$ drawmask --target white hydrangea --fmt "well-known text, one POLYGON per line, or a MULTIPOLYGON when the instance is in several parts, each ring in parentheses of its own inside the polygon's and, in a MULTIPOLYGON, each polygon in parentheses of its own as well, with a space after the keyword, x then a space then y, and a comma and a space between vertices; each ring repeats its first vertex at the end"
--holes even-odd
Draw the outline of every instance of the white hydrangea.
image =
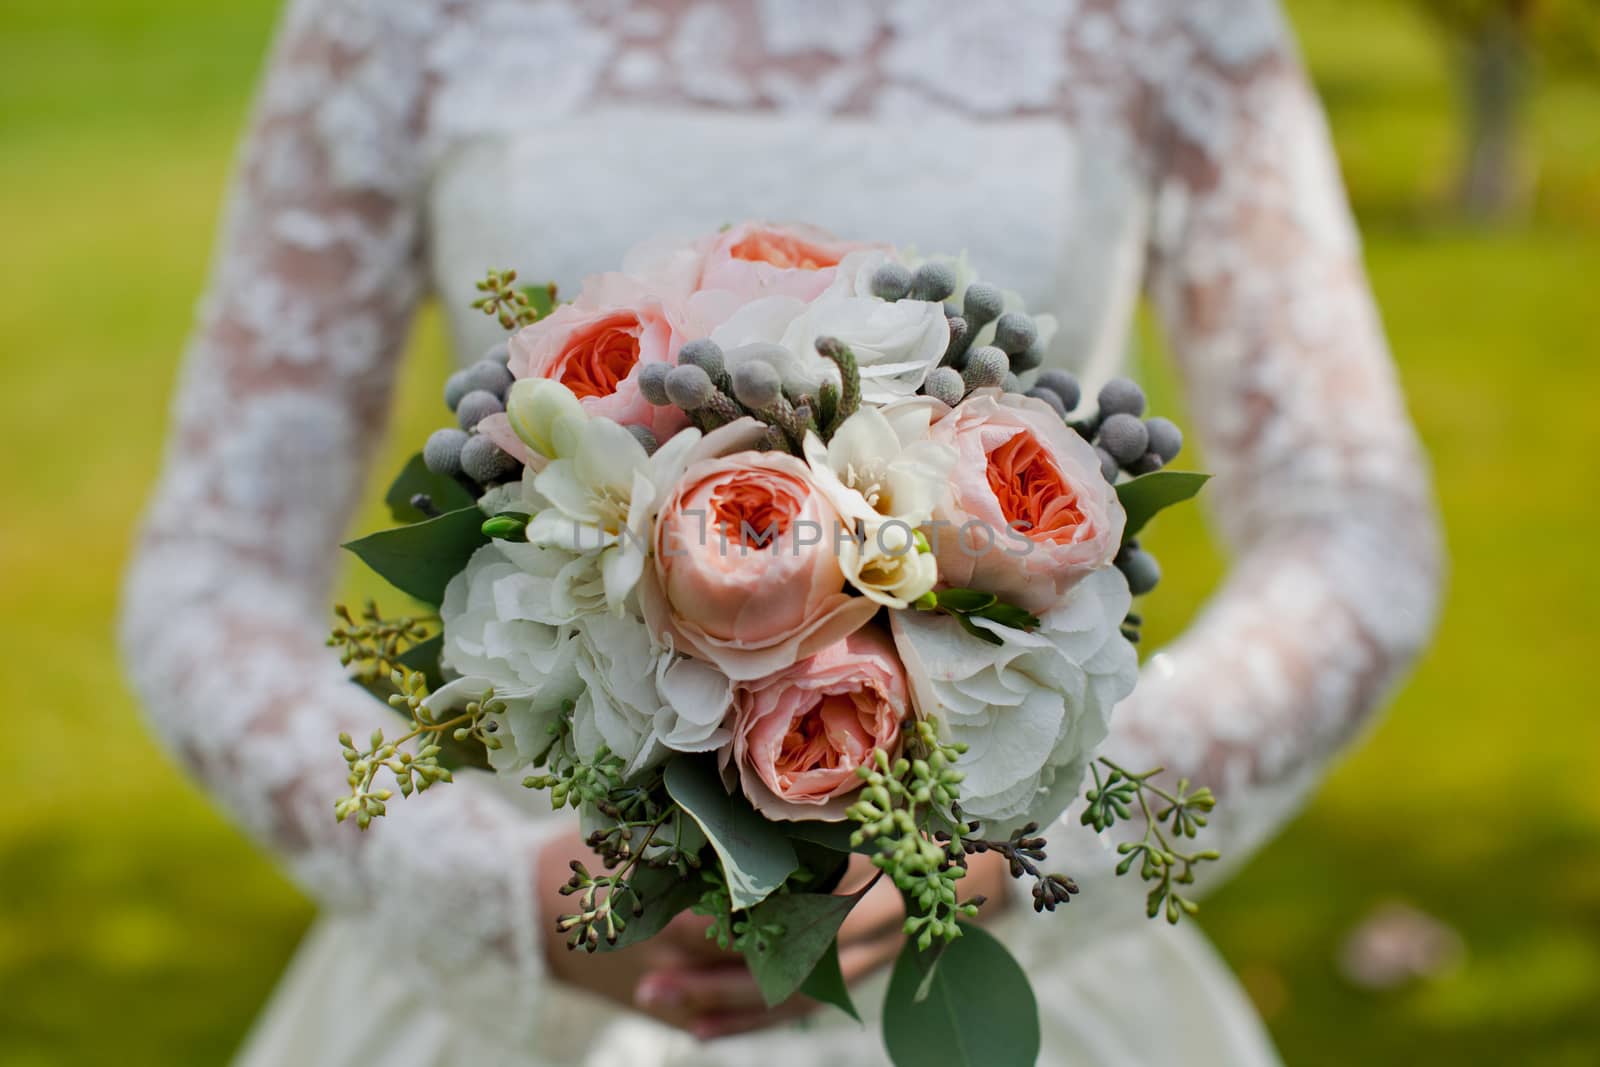
POLYGON ((1078 791, 1090 760, 1106 736, 1112 707, 1131 692, 1137 679, 1137 655, 1119 630, 1132 601, 1124 578, 1116 568, 1106 567, 1077 584, 1064 603, 1044 616, 1038 629, 1028 634, 974 620, 1004 638, 998 647, 971 636, 950 616, 909 611, 892 613, 894 635, 922 712, 937 717, 946 736, 969 746, 959 765, 965 776, 961 786, 962 811, 984 821, 988 833, 1002 835, 1027 822, 1048 823, 1064 811, 1078 791))
POLYGON ((477 551, 447 588, 441 613, 444 630, 443 668, 457 676, 430 696, 427 705, 436 712, 458 708, 491 688, 508 709, 495 718, 501 748, 490 753, 491 764, 504 773, 526 766, 545 750, 564 704, 572 704, 573 744, 576 752, 590 757, 604 747, 625 761, 629 776, 658 763, 671 751, 700 752, 721 748, 731 736, 726 720, 732 701, 731 682, 711 666, 676 654, 671 647, 654 644, 644 622, 633 616, 587 611, 575 622, 550 605, 550 580, 528 572, 545 551, 557 559, 560 552, 498 541, 477 551))

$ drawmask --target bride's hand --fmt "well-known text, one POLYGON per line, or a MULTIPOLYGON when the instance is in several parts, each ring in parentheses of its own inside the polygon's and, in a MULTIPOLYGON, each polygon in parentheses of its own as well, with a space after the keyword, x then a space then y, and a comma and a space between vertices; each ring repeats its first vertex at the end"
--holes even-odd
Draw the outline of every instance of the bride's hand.
MULTIPOLYGON (((804 996, 796 996, 775 1008, 768 1009, 742 955, 720 949, 704 935, 710 920, 685 912, 644 948, 660 943, 661 955, 644 971, 634 990, 634 1004, 641 1010, 684 1029, 704 1040, 767 1028, 811 1012, 819 1005, 804 996)), ((892 962, 901 949, 904 911, 899 893, 887 879, 879 879, 843 922, 838 935, 841 972, 849 985, 892 962)), ((962 881, 963 897, 987 896, 984 915, 992 915, 1004 905, 1008 875, 1004 859, 991 853, 971 857, 968 876, 962 881)), ((835 892, 853 894, 872 881, 878 871, 862 856, 852 856, 850 869, 835 892)))

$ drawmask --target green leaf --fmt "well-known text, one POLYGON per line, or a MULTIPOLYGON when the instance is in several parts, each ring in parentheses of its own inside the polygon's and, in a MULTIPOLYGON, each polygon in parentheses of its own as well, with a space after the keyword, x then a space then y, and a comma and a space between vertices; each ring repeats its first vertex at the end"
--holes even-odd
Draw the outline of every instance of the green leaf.
POLYGON ((1028 978, 1004 946, 979 927, 963 923, 961 936, 946 946, 934 972, 928 976, 925 956, 909 940, 896 961, 884 1005, 883 1037, 891 1059, 896 1065, 937 1064, 953 1067, 1033 1067, 1040 1052, 1040 1029, 1037 1005, 1028 978), (926 981, 926 995, 918 1001, 917 991, 926 981))
POLYGON ((750 917, 756 927, 781 926, 782 935, 758 938, 744 954, 768 1007, 776 1007, 800 989, 835 940, 840 925, 865 891, 848 896, 812 893, 789 893, 770 896, 751 910, 750 917))
POLYGON ((628 877, 635 897, 643 904, 643 912, 637 916, 633 914, 631 901, 621 906, 621 913, 626 923, 614 944, 609 944, 602 938, 596 947, 601 952, 618 950, 643 941, 658 934, 678 915, 698 901, 706 888, 705 882, 695 871, 684 877, 671 867, 654 868, 642 867, 628 877))
POLYGON ((548 315, 557 304, 555 283, 548 283, 541 285, 532 285, 520 287, 520 292, 527 298, 530 305, 541 319, 548 315))
POLYGON ((968 634, 987 643, 998 646, 1004 643, 1000 635, 975 624, 970 616, 965 614, 959 614, 954 616, 968 634))
POLYGON ((428 495, 437 511, 446 513, 475 503, 472 495, 452 478, 436 474, 428 470, 419 451, 410 458, 386 491, 384 500, 396 522, 412 523, 424 520, 428 517, 411 504, 412 497, 418 494, 428 495))
POLYGON ((968 588, 953 588, 937 591, 937 606, 947 611, 960 614, 965 614, 983 611, 996 603, 997 599, 995 595, 968 588))
POLYGON ((718 854, 729 889, 731 905, 736 910, 750 909, 778 888, 799 865, 794 849, 781 829, 755 812, 741 795, 727 793, 711 758, 679 756, 667 764, 663 778, 669 794, 699 825, 718 854))
POLYGON ((1149 521, 1161 510, 1195 497, 1211 476, 1203 473, 1162 470, 1140 476, 1117 485, 1116 491, 1127 517, 1122 539, 1124 544, 1138 535, 1149 521))
POLYGON ((819 1002, 835 1006, 859 1023, 860 1017, 845 983, 840 965, 837 939, 829 946, 810 974, 800 986, 799 992, 819 1002))
POLYGON ((1004 626, 1019 630, 1030 631, 1036 629, 1040 624, 1040 618, 1014 605, 1002 602, 998 602, 974 614, 1004 626))
POLYGON ((481 531, 484 515, 474 504, 423 521, 372 534, 344 545, 395 588, 435 607, 441 603, 445 587, 451 578, 463 570, 474 551, 489 541, 481 531))
POLYGON ((443 636, 441 632, 415 645, 397 657, 399 663, 414 670, 422 671, 430 690, 438 689, 445 683, 440 667, 440 657, 443 645, 443 636))
POLYGON ((875 846, 858 850, 852 847, 850 839, 858 824, 851 821, 827 822, 812 820, 789 822, 784 828, 788 836, 795 841, 802 841, 841 853, 860 851, 867 853, 876 850, 875 846))

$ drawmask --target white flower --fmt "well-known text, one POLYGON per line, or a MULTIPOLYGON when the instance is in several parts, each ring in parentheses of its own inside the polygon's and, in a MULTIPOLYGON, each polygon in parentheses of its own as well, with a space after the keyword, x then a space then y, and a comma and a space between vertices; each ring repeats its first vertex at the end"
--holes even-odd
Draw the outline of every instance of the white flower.
POLYGON ((443 628, 442 666, 455 674, 488 678, 500 696, 511 698, 528 696, 542 688, 560 669, 568 634, 565 628, 551 624, 546 608, 530 592, 529 576, 505 558, 498 543, 478 548, 463 571, 448 582, 440 612, 443 628))
POLYGON ((957 456, 950 446, 926 440, 935 409, 930 401, 907 401, 884 408, 862 408, 844 422, 826 445, 816 434, 808 434, 803 451, 820 487, 846 520, 859 519, 869 523, 895 519, 915 529, 930 520, 947 491, 948 473, 957 456))
POLYGON ((732 736, 725 723, 732 700, 731 682, 710 666, 674 655, 671 648, 654 645, 648 628, 638 619, 604 614, 588 617, 578 627, 576 670, 585 684, 573 714, 573 735, 578 752, 591 756, 603 746, 626 762, 625 773, 630 776, 661 762, 669 750, 704 751, 720 747, 732 736))
POLYGON ((747 304, 714 331, 711 337, 728 353, 730 367, 751 356, 777 362, 787 384, 811 393, 825 380, 839 382, 837 367, 815 351, 818 337, 835 337, 851 349, 859 367, 864 401, 878 405, 914 395, 949 343, 949 330, 941 304, 903 299, 892 304, 873 297, 829 291, 808 304, 786 296, 765 297, 747 304), (772 343, 783 347, 789 359, 773 358, 772 343))
POLYGON ((898 520, 863 525, 859 538, 846 538, 839 543, 838 556, 840 567, 847 581, 865 596, 890 608, 903 609, 933 589, 939 577, 936 558, 912 527, 898 520))
POLYGON ((985 822, 986 833, 1003 834, 1031 820, 1046 824, 1064 811, 1077 792, 1087 765, 1106 735, 1112 707, 1131 692, 1137 679, 1137 655, 1119 631, 1131 602, 1125 580, 1117 569, 1107 566, 1077 584, 1064 603, 1044 616, 1038 629, 1030 634, 974 620, 1004 638, 1002 645, 992 645, 966 634, 956 620, 944 615, 906 611, 891 613, 895 638, 923 714, 936 716, 946 736, 970 746, 958 764, 966 776, 961 786, 962 811, 985 822))
POLYGON ((569 587, 581 588, 583 574, 599 577, 607 606, 620 615, 644 568, 658 496, 678 480, 690 451, 701 438, 697 430, 682 430, 649 455, 630 431, 605 418, 591 417, 578 429, 570 452, 555 459, 534 477, 533 487, 550 505, 535 513, 527 528, 528 541, 536 546, 559 549, 576 555, 578 571, 565 579, 569 587))
POLYGON ((570 628, 551 624, 549 613, 528 575, 501 554, 508 545, 497 543, 480 548, 447 587, 440 613, 443 626, 442 667, 459 676, 430 695, 425 703, 434 713, 456 709, 492 690, 508 709, 497 720, 502 748, 489 754, 494 767, 506 769, 524 765, 549 746, 549 730, 565 701, 576 697, 581 681, 576 670, 576 648, 570 628))

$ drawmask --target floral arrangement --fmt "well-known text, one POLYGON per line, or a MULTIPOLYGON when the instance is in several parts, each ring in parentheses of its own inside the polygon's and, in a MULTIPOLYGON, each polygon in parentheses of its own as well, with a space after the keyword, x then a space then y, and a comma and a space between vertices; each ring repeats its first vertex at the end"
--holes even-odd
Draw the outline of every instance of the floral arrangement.
POLYGON ((394 618, 342 609, 332 639, 347 665, 409 721, 397 737, 341 738, 351 782, 335 813, 366 828, 391 800, 451 780, 453 767, 485 765, 578 810, 603 870, 574 861, 560 931, 576 950, 605 951, 650 937, 686 908, 712 916, 712 936, 744 955, 769 1003, 801 993, 855 1013, 840 974, 834 933, 859 897, 832 893, 852 852, 865 854, 904 896, 906 943, 885 1003, 885 1044, 901 1063, 929 1036, 1003 1027, 1017 1046, 996 1062, 1033 1062, 1038 1018, 1026 977, 999 944, 970 922, 985 902, 960 893, 970 854, 999 851, 1045 912, 1078 892, 1070 876, 1049 872, 1039 826, 1055 822, 1090 777, 1084 823, 1099 832, 1140 810, 1146 836, 1119 846, 1118 874, 1137 868, 1151 884, 1148 913, 1175 921, 1195 907, 1183 890, 1210 852, 1185 849, 1213 804, 1207 789, 1165 788, 1096 754, 1115 704, 1135 686, 1139 619, 1129 608, 1160 576, 1135 537, 1157 510, 1195 495, 1205 476, 1168 470, 1183 440, 1170 420, 1144 417, 1145 396, 1130 380, 1112 380, 1089 401, 1070 373, 1039 369, 1054 326, 953 258, 840 240, 810 228, 741 224, 688 244, 646 243, 560 304, 552 286, 520 288, 512 271, 489 274, 477 305, 511 331, 508 339, 445 384, 457 426, 435 432, 388 492, 398 525, 347 546, 387 580, 438 613, 394 618), (964 998, 927 995, 951 973, 963 975, 964 998))

